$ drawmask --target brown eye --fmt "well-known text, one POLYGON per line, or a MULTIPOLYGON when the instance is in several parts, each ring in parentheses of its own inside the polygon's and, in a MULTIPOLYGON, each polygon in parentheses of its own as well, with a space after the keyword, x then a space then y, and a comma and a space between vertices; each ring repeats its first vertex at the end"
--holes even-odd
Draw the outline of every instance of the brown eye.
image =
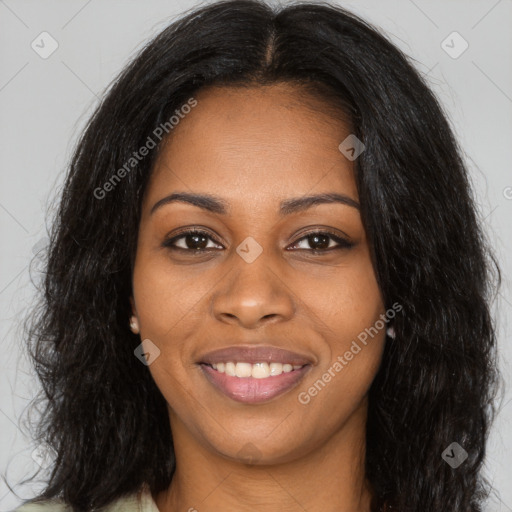
POLYGON ((323 231, 318 231, 307 234, 294 243, 292 247, 295 247, 303 241, 310 247, 303 247, 298 250, 309 250, 314 253, 329 252, 327 251, 338 249, 346 249, 354 246, 354 244, 348 240, 329 232, 323 231), (334 241, 334 245, 330 244, 334 241))
POLYGON ((190 230, 181 233, 165 241, 162 245, 168 248, 193 252, 194 251, 207 251, 213 249, 217 249, 217 247, 208 246, 208 242, 211 241, 217 243, 207 231, 197 230, 190 230), (176 243, 179 242, 179 245, 176 243))
MULTIPOLYGON (((163 246, 172 250, 176 250, 194 253, 198 252, 223 249, 222 245, 218 242, 206 231, 194 229, 182 232, 163 242, 163 246)), ((304 250, 316 254, 329 252, 332 250, 347 249, 353 247, 355 244, 344 238, 329 232, 323 231, 319 231, 309 233, 298 240, 290 247, 293 249, 304 250), (305 247, 297 247, 301 244, 305 244, 305 247)))

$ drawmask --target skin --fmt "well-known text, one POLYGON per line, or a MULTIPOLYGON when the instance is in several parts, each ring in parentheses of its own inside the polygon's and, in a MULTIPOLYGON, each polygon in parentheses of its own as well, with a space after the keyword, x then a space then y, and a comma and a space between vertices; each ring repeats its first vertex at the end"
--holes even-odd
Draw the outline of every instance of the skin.
MULTIPOLYGON (((367 393, 380 365, 385 341, 384 328, 307 404, 300 403, 297 396, 312 386, 350 347, 354 339, 385 312, 359 210, 347 204, 323 203, 282 217, 278 212, 280 201, 311 194, 337 192, 359 201, 352 164, 337 147, 351 133, 347 124, 324 112, 328 106, 312 96, 304 98, 290 83, 245 89, 212 87, 198 92, 198 105, 174 128, 157 161, 144 198, 133 278, 133 311, 139 323, 141 340, 150 339, 162 352, 148 368, 167 402, 178 467, 169 489, 153 496, 160 512, 237 510, 242 511, 369 511, 371 492, 364 475, 365 427, 368 406, 367 393), (208 351, 234 345, 273 345, 309 356, 315 363, 297 387, 261 405, 234 402, 211 386, 196 361, 208 351), (174 192, 206 193, 222 197, 230 209, 225 216, 182 202, 169 203, 149 213, 157 201, 174 192), (209 231, 208 254, 193 256, 193 240, 179 239, 174 245, 191 248, 176 252, 161 244, 191 225, 209 231), (312 254, 316 242, 304 236, 326 228, 354 242, 352 247, 312 254), (242 259, 235 249, 250 235, 264 250, 251 264, 242 259), (253 461, 248 463, 245 456, 252 453, 253 461)), ((332 248, 339 244, 329 238, 322 240, 332 248)))

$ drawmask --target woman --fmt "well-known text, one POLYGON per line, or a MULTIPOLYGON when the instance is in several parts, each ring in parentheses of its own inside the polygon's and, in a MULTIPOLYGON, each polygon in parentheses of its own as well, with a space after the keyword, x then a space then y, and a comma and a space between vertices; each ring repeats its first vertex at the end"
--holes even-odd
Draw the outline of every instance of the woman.
POLYGON ((120 75, 87 126, 74 154, 51 239, 43 303, 31 329, 32 353, 44 390, 45 410, 37 439, 56 454, 48 486, 38 499, 21 507, 19 511, 74 510, 214 511, 218 510, 299 511, 481 511, 487 485, 480 474, 496 389, 495 332, 488 306, 495 265, 478 223, 467 174, 449 126, 436 99, 402 53, 372 27, 339 7, 308 3, 275 10, 258 1, 234 0, 200 8, 163 30, 120 75))

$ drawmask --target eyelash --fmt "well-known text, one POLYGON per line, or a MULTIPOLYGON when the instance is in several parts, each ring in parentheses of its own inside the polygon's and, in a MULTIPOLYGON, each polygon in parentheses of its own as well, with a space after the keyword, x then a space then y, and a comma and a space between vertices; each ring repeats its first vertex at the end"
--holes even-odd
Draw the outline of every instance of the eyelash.
MULTIPOLYGON (((324 254, 333 250, 350 249, 356 244, 335 234, 327 230, 321 230, 317 231, 313 231, 306 234, 291 244, 295 245, 301 241, 315 235, 320 235, 329 237, 334 241, 339 244, 337 247, 332 247, 324 249, 296 249, 294 250, 306 251, 315 254, 324 254)), ((184 231, 175 236, 164 241, 162 245, 171 250, 181 251, 198 254, 203 254, 210 251, 220 249, 205 248, 207 249, 185 249, 181 247, 177 247, 173 245, 176 241, 191 235, 202 235, 208 238, 216 244, 223 245, 210 235, 212 234, 200 229, 190 229, 192 230, 184 231)))

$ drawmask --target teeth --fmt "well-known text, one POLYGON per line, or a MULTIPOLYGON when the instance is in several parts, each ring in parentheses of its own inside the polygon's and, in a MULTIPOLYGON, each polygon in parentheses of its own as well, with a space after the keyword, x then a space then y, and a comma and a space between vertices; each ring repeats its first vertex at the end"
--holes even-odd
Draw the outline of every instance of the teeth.
POLYGON ((238 362, 236 365, 235 369, 235 373, 237 377, 250 377, 252 372, 252 365, 248 363, 238 362))
POLYGON ((259 362, 254 364, 243 362, 229 362, 223 363, 212 364, 212 367, 221 373, 224 373, 229 376, 234 376, 242 378, 250 377, 260 379, 266 378, 272 376, 277 376, 283 373, 288 373, 303 367, 300 365, 283 364, 275 362, 270 363, 264 362, 259 362))

